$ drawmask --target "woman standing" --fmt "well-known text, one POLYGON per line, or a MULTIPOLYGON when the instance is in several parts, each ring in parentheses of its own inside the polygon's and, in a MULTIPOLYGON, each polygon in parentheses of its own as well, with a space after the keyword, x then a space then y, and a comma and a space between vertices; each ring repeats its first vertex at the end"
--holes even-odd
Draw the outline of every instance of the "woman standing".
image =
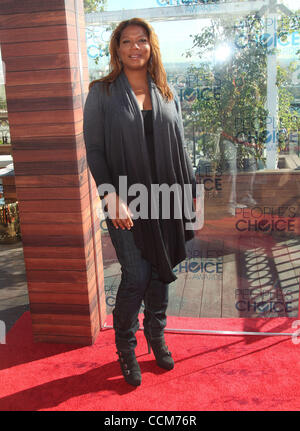
MULTIPOLYGON (((172 211, 178 202, 174 196, 170 198, 170 216, 162 218, 162 203, 158 201, 158 216, 137 217, 130 205, 134 198, 126 194, 130 186, 138 184, 150 192, 152 184, 179 185, 184 190, 184 184, 192 185, 192 194, 195 199, 195 178, 191 162, 183 146, 184 139, 180 103, 176 94, 167 83, 166 74, 162 63, 157 37, 149 23, 139 18, 134 18, 120 23, 113 33, 110 42, 111 72, 104 78, 91 82, 84 110, 84 135, 88 164, 98 189, 107 216, 106 220, 110 236, 121 266, 122 278, 117 294, 113 317, 116 345, 122 372, 126 381, 137 387, 141 382, 141 371, 135 355, 136 339, 135 334, 139 327, 138 315, 143 300, 145 306, 143 323, 149 351, 153 350, 158 366, 168 370, 174 368, 174 362, 165 342, 164 336, 169 283, 177 279, 172 269, 186 257, 185 243, 194 237, 193 230, 187 229, 185 223, 194 219, 189 216, 175 217, 172 211), (104 184, 114 185, 114 192, 99 191, 104 184), (125 188, 120 185, 120 179, 127 182, 125 188)), ((150 193, 146 200, 150 208, 153 203, 150 193)))

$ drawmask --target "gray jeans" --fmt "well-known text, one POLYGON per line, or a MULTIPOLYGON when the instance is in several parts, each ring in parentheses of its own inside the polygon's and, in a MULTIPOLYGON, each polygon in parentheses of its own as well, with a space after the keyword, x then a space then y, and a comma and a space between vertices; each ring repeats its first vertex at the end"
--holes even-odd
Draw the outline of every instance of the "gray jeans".
POLYGON ((141 255, 141 251, 135 246, 133 231, 126 229, 116 229, 110 219, 106 217, 106 222, 112 243, 116 251, 117 257, 121 267, 121 282, 118 289, 115 306, 113 313, 113 325, 115 332, 115 336, 116 346, 119 351, 125 351, 134 350, 137 344, 135 334, 139 327, 138 315, 143 301, 145 306, 143 323, 145 332, 151 337, 157 337, 162 336, 166 323, 166 312, 168 304, 168 297, 169 285, 164 283, 160 280, 156 271, 152 264, 144 259, 141 255))

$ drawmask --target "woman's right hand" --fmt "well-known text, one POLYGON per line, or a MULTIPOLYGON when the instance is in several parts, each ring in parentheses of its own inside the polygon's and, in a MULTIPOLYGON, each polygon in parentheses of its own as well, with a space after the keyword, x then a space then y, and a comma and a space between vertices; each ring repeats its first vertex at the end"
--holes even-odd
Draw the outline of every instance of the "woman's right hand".
POLYGON ((123 230, 126 228, 130 230, 133 225, 132 217, 133 215, 126 204, 125 204, 117 194, 117 193, 113 192, 106 195, 104 199, 107 205, 107 209, 109 214, 109 217, 117 230, 120 226, 123 230))

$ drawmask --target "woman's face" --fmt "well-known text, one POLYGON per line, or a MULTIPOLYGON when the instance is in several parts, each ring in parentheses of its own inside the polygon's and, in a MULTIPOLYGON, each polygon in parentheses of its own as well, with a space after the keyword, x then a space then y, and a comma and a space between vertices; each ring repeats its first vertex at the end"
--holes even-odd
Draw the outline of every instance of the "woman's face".
POLYGON ((132 69, 136 70, 146 68, 151 55, 151 48, 148 36, 146 30, 142 26, 136 25, 130 25, 123 30, 121 34, 120 41, 120 45, 117 52, 122 62, 125 69, 132 69))

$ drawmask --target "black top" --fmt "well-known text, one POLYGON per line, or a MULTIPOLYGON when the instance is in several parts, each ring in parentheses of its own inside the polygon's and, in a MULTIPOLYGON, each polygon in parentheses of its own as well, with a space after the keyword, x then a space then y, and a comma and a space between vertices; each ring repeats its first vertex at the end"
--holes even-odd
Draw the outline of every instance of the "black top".
POLYGON ((152 110, 142 110, 142 113, 144 121, 144 128, 145 134, 148 150, 150 161, 151 174, 152 178, 152 183, 157 183, 157 179, 155 163, 154 141, 153 140, 153 125, 152 110))

